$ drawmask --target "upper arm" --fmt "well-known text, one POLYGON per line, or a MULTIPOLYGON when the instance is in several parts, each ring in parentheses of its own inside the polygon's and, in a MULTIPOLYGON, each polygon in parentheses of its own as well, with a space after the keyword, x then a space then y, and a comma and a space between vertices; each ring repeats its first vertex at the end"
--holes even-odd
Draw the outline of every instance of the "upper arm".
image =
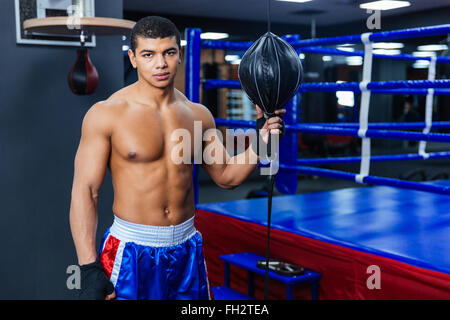
POLYGON ((226 166, 229 156, 223 144, 223 138, 221 132, 217 130, 214 119, 210 111, 200 104, 202 125, 204 131, 202 147, 202 153, 203 157, 202 162, 202 168, 208 173, 215 183, 225 188, 225 182, 221 180, 223 172, 226 166))
POLYGON ((81 138, 75 158, 74 185, 89 187, 92 191, 100 189, 104 179, 110 152, 110 143, 111 129, 110 112, 105 105, 95 104, 88 111, 84 117, 82 124, 81 138))

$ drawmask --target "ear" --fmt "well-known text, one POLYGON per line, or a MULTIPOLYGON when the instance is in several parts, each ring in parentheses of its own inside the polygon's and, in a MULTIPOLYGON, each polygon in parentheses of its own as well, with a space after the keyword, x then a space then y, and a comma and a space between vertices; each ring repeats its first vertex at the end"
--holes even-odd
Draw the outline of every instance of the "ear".
POLYGON ((128 51, 128 55, 130 60, 131 65, 132 63, 133 68, 136 68, 137 67, 136 62, 136 57, 135 57, 133 52, 130 48, 128 51))

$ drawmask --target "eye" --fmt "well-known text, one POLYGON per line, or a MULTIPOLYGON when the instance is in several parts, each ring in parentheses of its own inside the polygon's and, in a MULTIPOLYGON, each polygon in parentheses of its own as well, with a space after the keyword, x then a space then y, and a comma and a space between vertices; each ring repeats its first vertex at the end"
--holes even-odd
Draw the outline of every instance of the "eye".
POLYGON ((143 55, 145 58, 148 58, 152 56, 152 53, 147 53, 143 55))
POLYGON ((166 53, 168 54, 166 55, 168 55, 172 56, 176 54, 176 51, 170 51, 166 53))

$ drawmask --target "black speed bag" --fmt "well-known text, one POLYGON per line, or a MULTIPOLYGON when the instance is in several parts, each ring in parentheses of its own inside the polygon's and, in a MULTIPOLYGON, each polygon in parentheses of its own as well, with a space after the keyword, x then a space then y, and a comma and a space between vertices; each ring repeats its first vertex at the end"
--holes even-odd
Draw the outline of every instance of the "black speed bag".
POLYGON ((299 56, 292 46, 284 40, 271 32, 267 32, 256 41, 245 53, 239 65, 238 74, 242 88, 246 93, 251 101, 262 109, 268 118, 274 115, 275 110, 280 109, 295 95, 299 87, 303 77, 303 68, 299 56))

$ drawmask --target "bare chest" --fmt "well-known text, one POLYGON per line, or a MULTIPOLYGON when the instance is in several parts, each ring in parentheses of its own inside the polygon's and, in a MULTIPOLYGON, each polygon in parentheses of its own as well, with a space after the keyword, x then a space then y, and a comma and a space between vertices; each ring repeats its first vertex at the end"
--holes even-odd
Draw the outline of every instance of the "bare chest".
POLYGON ((138 112, 126 114, 117 120, 117 124, 114 128, 114 132, 111 139, 112 148, 114 153, 124 160, 140 162, 151 162, 170 157, 183 146, 183 150, 179 156, 186 152, 186 148, 190 150, 191 155, 194 151, 194 127, 195 115, 187 110, 174 110, 161 113, 157 112, 138 112))

